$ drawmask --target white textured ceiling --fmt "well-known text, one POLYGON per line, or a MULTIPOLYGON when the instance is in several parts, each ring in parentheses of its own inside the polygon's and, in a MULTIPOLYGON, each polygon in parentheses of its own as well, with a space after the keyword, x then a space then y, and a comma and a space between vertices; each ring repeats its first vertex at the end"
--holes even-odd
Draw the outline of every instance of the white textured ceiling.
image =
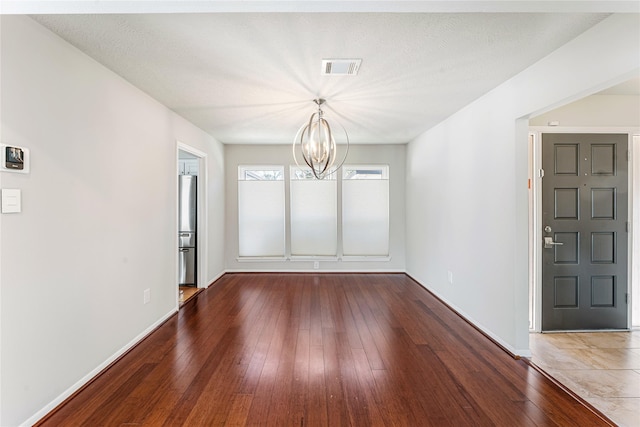
POLYGON ((32 15, 34 19, 224 143, 290 143, 298 128, 313 111, 312 99, 320 96, 327 100, 326 113, 339 119, 348 131, 352 143, 405 143, 607 17, 604 13, 327 13, 278 12, 264 13, 244 12, 240 13, 84 14, 32 15), (321 76, 322 58, 363 58, 358 76, 321 76))

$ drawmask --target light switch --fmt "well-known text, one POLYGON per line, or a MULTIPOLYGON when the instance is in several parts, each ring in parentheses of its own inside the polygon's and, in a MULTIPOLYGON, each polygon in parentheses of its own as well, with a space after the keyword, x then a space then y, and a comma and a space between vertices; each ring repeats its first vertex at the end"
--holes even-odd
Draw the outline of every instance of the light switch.
POLYGON ((2 213, 21 213, 21 189, 2 189, 2 213))

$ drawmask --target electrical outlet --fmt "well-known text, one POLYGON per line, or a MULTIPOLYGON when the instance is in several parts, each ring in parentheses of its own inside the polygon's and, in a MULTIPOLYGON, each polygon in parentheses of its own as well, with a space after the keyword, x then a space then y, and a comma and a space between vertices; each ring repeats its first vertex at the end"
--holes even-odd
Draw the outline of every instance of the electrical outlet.
POLYGON ((319 261, 314 261, 314 263, 313 268, 315 269, 319 269, 320 265, 319 266, 319 261))
POLYGON ((448 282, 449 284, 453 284, 453 273, 450 271, 448 271, 448 282))
POLYGON ((146 304, 150 302, 150 289, 148 288, 149 289, 145 289, 143 295, 143 303, 146 304))

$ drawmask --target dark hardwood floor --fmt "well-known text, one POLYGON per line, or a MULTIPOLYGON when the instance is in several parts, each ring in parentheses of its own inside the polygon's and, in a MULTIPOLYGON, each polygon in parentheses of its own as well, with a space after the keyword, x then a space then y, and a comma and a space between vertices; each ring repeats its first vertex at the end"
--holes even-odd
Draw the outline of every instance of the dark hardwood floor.
POLYGON ((43 426, 212 426, 216 425, 333 426, 595 426, 610 425, 522 360, 515 360, 404 274, 242 274, 227 274, 207 290, 200 293, 178 313, 76 395, 39 423, 43 426))

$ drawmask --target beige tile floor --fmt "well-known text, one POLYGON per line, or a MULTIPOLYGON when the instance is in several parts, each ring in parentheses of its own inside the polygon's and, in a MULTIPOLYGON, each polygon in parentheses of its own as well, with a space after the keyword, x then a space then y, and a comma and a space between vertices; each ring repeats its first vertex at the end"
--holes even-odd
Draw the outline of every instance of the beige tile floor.
POLYGON ((530 334, 530 344, 532 355, 531 361, 596 408, 621 427, 640 427, 640 331, 628 332, 557 333, 542 334, 534 333, 530 334))

